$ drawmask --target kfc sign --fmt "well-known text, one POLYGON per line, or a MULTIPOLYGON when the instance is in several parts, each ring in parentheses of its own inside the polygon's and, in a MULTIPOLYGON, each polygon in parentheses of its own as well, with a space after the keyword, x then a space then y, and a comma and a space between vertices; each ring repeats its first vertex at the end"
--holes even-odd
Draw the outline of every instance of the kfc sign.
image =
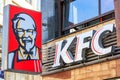
POLYGON ((112 49, 112 46, 111 46, 104 48, 102 42, 102 38, 105 34, 106 33, 113 32, 114 30, 114 24, 110 24, 103 26, 103 27, 96 31, 95 30, 91 30, 91 31, 80 34, 79 35, 68 38, 68 39, 57 42, 56 43, 56 51, 54 61, 53 67, 61 66, 60 65, 60 57, 62 58, 65 63, 70 63, 83 60, 82 53, 83 55, 83 49, 91 48, 93 52, 97 55, 104 55, 110 53, 111 53, 112 49), (72 44, 75 38, 77 38, 76 47, 75 55, 74 58, 72 54, 69 49, 69 48, 72 44), (87 38, 92 38, 92 40, 91 41, 87 38), (64 41, 66 41, 66 44, 64 44, 64 41))
POLYGON ((42 57, 41 48, 42 38, 41 34, 42 30, 41 21, 41 13, 35 11, 22 8, 11 5, 9 5, 5 7, 4 12, 5 13, 4 16, 5 17, 4 20, 3 31, 3 35, 5 38, 3 38, 3 48, 6 48, 4 49, 3 50, 3 54, 7 54, 7 69, 20 70, 20 71, 37 72, 42 72, 42 57), (7 40, 5 40, 6 37, 7 40), (5 41, 7 42, 4 42, 5 41), (8 44, 5 44, 6 43, 8 44))

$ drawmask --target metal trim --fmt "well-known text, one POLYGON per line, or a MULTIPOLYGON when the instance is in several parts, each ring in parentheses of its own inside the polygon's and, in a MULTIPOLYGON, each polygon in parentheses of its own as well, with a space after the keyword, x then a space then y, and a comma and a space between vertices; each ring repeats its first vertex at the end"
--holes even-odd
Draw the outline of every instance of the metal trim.
POLYGON ((9 17, 10 13, 9 15, 10 5, 8 5, 4 7, 3 21, 3 28, 2 41, 2 70, 4 70, 8 68, 7 64, 8 58, 7 60, 8 49, 8 45, 9 37, 8 39, 9 33, 8 35, 9 31, 8 33, 9 27, 9 17))

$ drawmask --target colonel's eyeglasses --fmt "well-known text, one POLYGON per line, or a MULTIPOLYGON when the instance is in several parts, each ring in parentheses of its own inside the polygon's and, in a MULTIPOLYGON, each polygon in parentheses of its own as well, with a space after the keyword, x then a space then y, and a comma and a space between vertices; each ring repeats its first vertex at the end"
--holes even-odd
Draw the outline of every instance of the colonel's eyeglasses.
POLYGON ((24 32, 32 33, 36 30, 32 29, 29 29, 25 30, 21 28, 19 28, 15 30, 19 33, 26 33, 24 32))

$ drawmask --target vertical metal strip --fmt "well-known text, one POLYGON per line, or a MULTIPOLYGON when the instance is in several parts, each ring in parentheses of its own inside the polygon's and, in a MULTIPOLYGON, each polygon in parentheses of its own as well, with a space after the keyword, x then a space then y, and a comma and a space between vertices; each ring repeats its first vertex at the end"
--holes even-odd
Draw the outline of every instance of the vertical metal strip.
POLYGON ((98 0, 98 15, 101 15, 101 0, 98 0))
POLYGON ((3 32, 2 37, 2 70, 4 70, 8 69, 8 64, 7 66, 8 62, 8 55, 7 57, 8 53, 8 45, 9 37, 8 39, 9 33, 9 18, 10 12, 9 14, 10 9, 10 5, 8 5, 4 7, 3 21, 3 29, 2 34, 3 32))

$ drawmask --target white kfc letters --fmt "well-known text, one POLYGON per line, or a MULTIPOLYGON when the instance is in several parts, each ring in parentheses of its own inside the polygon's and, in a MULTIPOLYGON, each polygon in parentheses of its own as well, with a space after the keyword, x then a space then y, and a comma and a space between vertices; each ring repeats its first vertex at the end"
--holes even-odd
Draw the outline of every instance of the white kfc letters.
POLYGON ((56 43, 56 51, 54 61, 54 63, 52 67, 55 67, 60 66, 60 61, 61 57, 62 59, 65 63, 70 63, 83 60, 83 56, 81 55, 85 54, 83 52, 83 48, 84 50, 90 48, 91 48, 93 52, 97 55, 102 55, 110 53, 112 50, 112 46, 104 48, 103 45, 102 41, 102 37, 104 36, 106 32, 113 32, 114 30, 114 24, 110 24, 106 25, 101 28, 95 32, 96 31, 92 30, 88 32, 83 33, 73 37, 68 38, 68 39, 57 42, 56 43), (69 49, 69 48, 73 42, 76 37, 77 39, 75 52, 75 56, 74 58, 72 54, 69 49), (90 40, 91 39, 93 40, 90 40))

